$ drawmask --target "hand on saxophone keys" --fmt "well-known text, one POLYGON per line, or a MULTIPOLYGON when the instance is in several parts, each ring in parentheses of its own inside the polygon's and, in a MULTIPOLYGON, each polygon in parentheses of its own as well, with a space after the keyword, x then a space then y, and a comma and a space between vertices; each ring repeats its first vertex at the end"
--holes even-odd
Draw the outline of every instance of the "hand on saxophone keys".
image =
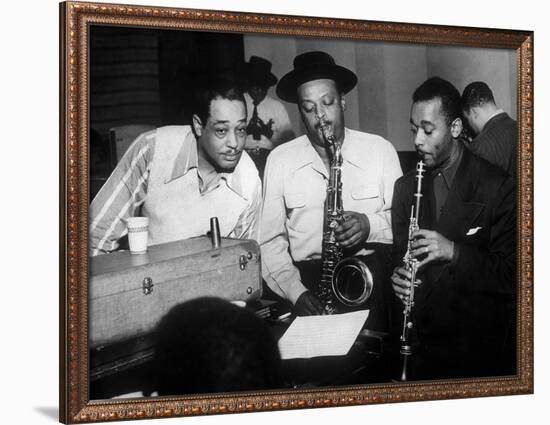
POLYGON ((335 230, 335 238, 338 245, 344 248, 351 248, 360 244, 366 241, 370 232, 370 223, 367 216, 364 214, 352 211, 345 211, 344 216, 345 218, 335 230))
MULTIPOLYGON (((411 272, 404 267, 406 266, 395 267, 391 277, 392 282, 392 286, 396 295, 404 302, 407 300, 410 295, 411 282, 412 276, 411 272)), ((415 286, 420 286, 422 282, 418 277, 415 281, 415 286)))

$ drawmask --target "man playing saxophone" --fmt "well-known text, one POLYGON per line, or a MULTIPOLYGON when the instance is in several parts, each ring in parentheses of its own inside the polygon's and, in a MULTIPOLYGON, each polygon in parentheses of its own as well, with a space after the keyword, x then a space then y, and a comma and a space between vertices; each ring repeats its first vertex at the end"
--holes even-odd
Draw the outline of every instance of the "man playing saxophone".
MULTIPOLYGON (((409 235, 411 206, 415 203, 417 170, 412 170, 396 182, 392 207, 392 223, 394 239, 394 271, 391 279, 395 293, 406 308, 414 289, 414 299, 411 314, 404 318, 399 314, 394 323, 408 320, 403 325, 410 330, 407 343, 412 354, 401 363, 407 379, 433 379, 457 377, 490 376, 515 373, 516 219, 516 183, 500 169, 466 150, 460 140, 462 129, 459 92, 451 83, 438 77, 433 77, 424 82, 413 94, 410 122, 415 148, 427 171, 422 181, 422 205, 418 219, 419 229, 412 233, 412 244, 409 235), (418 263, 417 287, 412 286, 411 270, 403 260, 406 250, 418 263)), ((401 354, 407 355, 401 340, 401 354)), ((396 334, 404 335, 400 325, 396 334)))
POLYGON ((358 79, 353 72, 336 64, 331 56, 323 52, 309 52, 297 56, 294 61, 294 69, 282 78, 277 87, 277 95, 285 101, 296 103, 306 130, 306 134, 276 148, 268 158, 264 179, 264 203, 261 216, 260 235, 263 274, 268 286, 278 295, 290 301, 299 315, 323 314, 324 310, 312 285, 319 280, 321 269, 320 264, 325 214, 325 203, 331 168, 331 149, 326 138, 331 138, 341 146, 341 196, 344 218, 334 230, 334 238, 339 247, 352 255, 369 253, 369 243, 379 243, 389 247, 392 241, 390 213, 394 182, 402 174, 396 151, 389 142, 378 136, 347 129, 344 120, 345 101, 344 95, 355 87, 358 79))

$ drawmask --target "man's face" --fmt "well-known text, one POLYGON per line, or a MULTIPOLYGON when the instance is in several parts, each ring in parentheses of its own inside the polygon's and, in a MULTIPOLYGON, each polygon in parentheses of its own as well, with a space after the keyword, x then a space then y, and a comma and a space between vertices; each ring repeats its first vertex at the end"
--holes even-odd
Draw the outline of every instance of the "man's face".
POLYGON ((254 103, 258 104, 262 101, 263 101, 267 94, 268 88, 269 87, 258 86, 260 85, 251 84, 248 90, 250 96, 254 102, 254 103))
POLYGON ((410 121, 411 125, 411 129, 416 150, 428 169, 432 169, 443 165, 450 157, 453 147, 453 137, 458 137, 462 128, 459 118, 453 124, 449 125, 441 110, 441 100, 437 98, 430 100, 417 102, 412 105, 410 121))
POLYGON ((204 127, 197 115, 193 117, 194 128, 198 139, 198 152, 199 158, 206 160, 215 168, 219 171, 230 172, 235 168, 241 156, 244 147, 246 135, 246 108, 244 102, 237 100, 233 100, 223 99, 218 97, 210 102, 210 114, 204 127))
POLYGON ((337 140, 343 140, 344 134, 344 111, 345 101, 338 90, 335 81, 328 79, 311 80, 303 84, 298 87, 298 106, 309 138, 311 142, 319 146, 325 146, 326 144, 319 123, 319 118, 323 116, 329 128, 329 132, 333 134, 337 140))

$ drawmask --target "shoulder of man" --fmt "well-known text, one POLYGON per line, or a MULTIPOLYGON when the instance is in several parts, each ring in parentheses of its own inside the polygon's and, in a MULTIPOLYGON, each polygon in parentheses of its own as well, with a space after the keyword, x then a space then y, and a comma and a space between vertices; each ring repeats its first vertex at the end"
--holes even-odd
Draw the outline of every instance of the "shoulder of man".
MULTIPOLYGON (((467 156, 469 163, 469 169, 479 175, 479 181, 483 184, 500 184, 507 180, 513 180, 506 172, 499 167, 480 157, 474 154, 469 152, 465 149, 463 155, 467 156)), ((472 174, 469 171, 468 174, 472 174)))
POLYGON ((175 161, 179 152, 183 149, 185 144, 189 144, 195 138, 188 138, 192 131, 190 125, 171 125, 157 128, 154 135, 156 146, 155 151, 162 152, 162 156, 158 158, 171 158, 175 161))
POLYGON ((512 118, 506 113, 505 112, 505 117, 503 121, 504 121, 506 128, 510 131, 515 134, 517 133, 517 121, 512 118))
POLYGON ((510 124, 517 124, 517 121, 512 118, 507 112, 504 111, 499 114, 496 116, 500 119, 510 124))
POLYGON ((264 177, 264 184, 266 184, 269 177, 272 173, 286 175, 299 167, 309 161, 306 149, 310 142, 306 135, 302 135, 285 143, 279 145, 274 148, 267 157, 266 170, 264 177))
POLYGON ((156 139, 157 128, 154 128, 138 135, 134 140, 127 150, 128 151, 139 149, 146 145, 153 145, 156 139))
POLYGON ((302 135, 291 140, 285 143, 279 145, 274 148, 269 155, 272 161, 275 160, 279 160, 292 161, 296 156, 297 150, 298 150, 306 146, 310 143, 306 135, 302 135))
POLYGON ((462 199, 469 199, 475 202, 480 202, 486 204, 489 212, 491 211, 494 205, 502 204, 508 209, 514 208, 515 202, 517 195, 515 179, 511 177, 503 170, 499 167, 465 150, 463 154, 463 161, 467 161, 466 164, 459 166, 455 179, 459 179, 461 185, 453 185, 453 187, 460 191, 462 199))
POLYGON ((393 144, 381 136, 374 134, 346 128, 346 130, 349 135, 351 139, 357 142, 357 146, 366 150, 378 149, 384 151, 395 151, 393 144))
POLYGON ((253 175, 258 175, 257 169, 253 161, 245 150, 243 150, 239 161, 237 166, 235 170, 248 176, 253 175))
POLYGON ((177 154, 181 149, 191 130, 191 126, 187 125, 185 126, 163 126, 144 133, 138 137, 131 149, 135 151, 140 150, 142 146, 147 146, 150 158, 159 158, 162 160, 165 158, 172 158, 175 160, 177 154))
POLYGON ((481 136, 488 133, 492 133, 504 130, 503 129, 516 131, 517 127, 517 121, 510 117, 510 116, 507 112, 503 111, 494 116, 487 121, 483 127, 481 133, 477 136, 481 136))
POLYGON ((244 195, 248 195, 254 193, 259 181, 259 174, 255 164, 248 154, 244 149, 242 153, 237 166, 234 171, 238 176, 243 189, 244 195))
POLYGON ((170 125, 157 128, 156 130, 152 130, 157 140, 163 143, 167 143, 184 142, 185 138, 191 131, 191 125, 170 125))
POLYGON ((146 162, 150 161, 153 156, 155 150, 157 129, 152 129, 136 136, 136 137, 128 147, 119 161, 120 166, 129 167, 139 158, 145 160, 146 162))

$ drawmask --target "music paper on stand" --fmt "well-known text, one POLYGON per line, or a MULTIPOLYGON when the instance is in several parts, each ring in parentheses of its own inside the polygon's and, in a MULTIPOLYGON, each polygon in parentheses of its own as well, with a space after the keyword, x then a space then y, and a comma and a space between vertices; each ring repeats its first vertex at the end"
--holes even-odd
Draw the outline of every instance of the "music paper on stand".
POLYGON ((282 360, 298 358, 309 358, 323 356, 329 356, 346 355, 349 351, 367 319, 370 310, 365 310, 350 313, 330 315, 297 317, 278 342, 282 360))

